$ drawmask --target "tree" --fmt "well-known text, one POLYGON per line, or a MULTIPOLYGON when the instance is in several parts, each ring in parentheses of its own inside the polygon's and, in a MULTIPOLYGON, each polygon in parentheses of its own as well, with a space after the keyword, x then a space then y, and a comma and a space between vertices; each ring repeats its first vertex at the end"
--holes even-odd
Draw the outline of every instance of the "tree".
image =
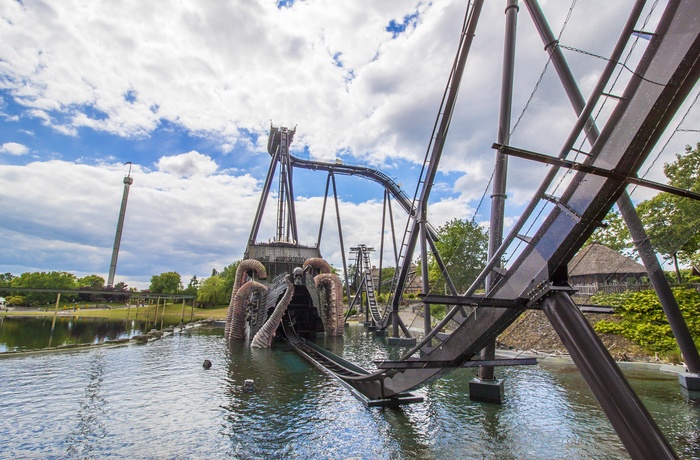
POLYGON ((222 281, 221 291, 225 294, 222 300, 231 295, 234 283, 235 283, 235 276, 236 272, 241 260, 239 260, 232 263, 227 266, 220 272, 218 274, 222 281))
POLYGON ((182 288, 181 275, 176 272, 165 272, 158 275, 152 275, 149 291, 156 293, 169 294, 177 294, 182 288))
MULTIPOLYGON (((652 198, 638 204, 637 212, 656 251, 666 257, 675 260, 677 279, 680 279, 678 262, 700 266, 700 201, 664 192, 661 192, 652 198)), ((700 143, 693 149, 686 145, 684 155, 677 154, 675 161, 664 165, 664 172, 671 186, 700 193, 700 143)), ((596 241, 606 245, 626 255, 634 246, 628 231, 620 214, 611 210, 605 218, 607 226, 598 228, 589 239, 586 244, 596 241)))
POLYGON ((218 274, 205 279, 200 286, 197 295, 197 301, 204 305, 213 306, 218 304, 224 297, 221 296, 224 295, 222 288, 224 284, 222 279, 218 274))
MULTIPOLYGON (((474 222, 454 219, 438 229, 438 240, 436 246, 451 278, 458 292, 466 291, 485 265, 487 259, 488 237, 487 231, 474 222)), ((447 289, 444 277, 440 271, 436 260, 431 256, 429 262, 429 284, 435 288, 440 288, 443 292, 447 289)))
POLYGON ((200 281, 198 280, 196 275, 193 275, 183 293, 187 295, 191 295, 196 296, 200 285, 200 281))
MULTIPOLYGON (((11 273, 7 272, 8 273, 0 273, 0 288, 3 287, 10 287, 13 279, 16 278, 11 273)), ((0 296, 8 296, 10 295, 10 291, 2 291, 2 289, 0 289, 0 296)))
POLYGON ((88 275, 84 277, 77 280, 77 284, 79 288, 84 287, 88 287, 93 290, 103 290, 105 286, 105 279, 102 277, 94 274, 92 275, 88 275))
MULTIPOLYGON (((700 201, 668 193, 662 192, 652 198, 639 204, 637 208, 649 236, 657 252, 674 260, 676 271, 679 278, 678 262, 689 264, 698 264, 700 245, 700 201)), ((664 173, 672 186, 700 193, 700 143, 693 149, 689 146, 685 146, 685 155, 677 154, 675 162, 664 164, 664 173)))
MULTIPOLYGON (((69 290, 76 289, 77 279, 73 273, 52 271, 53 272, 27 272, 13 279, 11 283, 13 287, 33 288, 54 289, 62 289, 69 290)), ((27 292, 25 296, 26 302, 33 305, 44 305, 48 303, 55 302, 57 295, 54 293, 38 292, 27 292)), ((73 295, 66 295, 61 297, 64 300, 71 300, 76 297, 73 295)))
POLYGON ((596 242, 600 243, 625 255, 630 256, 634 255, 636 258, 636 253, 633 254, 634 244, 621 214, 612 208, 605 217, 603 226, 597 228, 585 243, 584 247, 596 242))

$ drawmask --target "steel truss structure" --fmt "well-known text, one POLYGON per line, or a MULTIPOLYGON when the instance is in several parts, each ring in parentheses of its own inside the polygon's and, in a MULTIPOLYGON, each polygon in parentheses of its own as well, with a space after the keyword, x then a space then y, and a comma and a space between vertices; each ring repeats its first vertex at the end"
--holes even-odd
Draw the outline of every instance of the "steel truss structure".
MULTIPOLYGON (((369 401, 400 401, 409 391, 457 367, 474 365, 473 358, 486 348, 479 364, 487 368, 498 363, 488 358, 488 347, 527 308, 538 308, 544 311, 632 458, 675 458, 674 452, 571 297, 572 290, 567 283, 567 264, 617 201, 645 263, 691 372, 700 372, 700 358, 671 294, 670 300, 661 280, 657 280, 653 254, 625 187, 636 180, 639 169, 700 77, 700 18, 697 0, 669 0, 654 31, 636 30, 645 1, 635 2, 588 100, 581 95, 536 0, 523 0, 540 34, 577 116, 566 141, 554 152, 527 152, 509 144, 508 133, 513 75, 508 63, 504 67, 498 141, 494 147, 503 172, 496 172, 492 203, 492 229, 503 227, 502 203, 505 193, 505 163, 508 155, 525 156, 552 164, 529 204, 507 235, 492 235, 487 265, 467 291, 446 296, 424 295, 426 336, 398 360, 379 362, 375 370, 364 370, 337 357, 314 358, 307 345, 297 341, 298 348, 316 363, 331 360, 332 364, 318 364, 334 373, 349 387, 369 401), (624 52, 641 32, 650 39, 622 91, 615 96, 605 92, 624 52), (548 192, 561 168, 573 168, 573 178, 557 196, 548 192), (452 305, 444 319, 433 327, 430 322, 429 308, 434 302, 452 305), (615 105, 607 119, 598 126, 591 116, 602 100, 615 105), (515 260, 506 267, 500 267, 503 256, 517 239, 524 243, 515 260), (525 235, 521 233, 538 208, 546 210, 525 235), (583 152, 573 146, 584 138, 591 147, 583 152), (584 152, 585 160, 577 164, 568 156, 584 152), (486 283, 486 294, 475 296, 476 287, 486 283)), ((397 256, 398 268, 388 308, 374 320, 398 337, 399 329, 406 330, 397 314, 410 264, 418 250, 426 274, 429 248, 440 257, 434 246, 435 234, 428 222, 428 203, 457 98, 457 94, 484 1, 475 0, 469 4, 457 54, 434 129, 416 196, 411 202, 391 179, 371 169, 302 160, 289 155, 286 138, 294 131, 272 128, 269 151, 273 157, 263 193, 268 195, 277 162, 286 178, 279 181, 277 240, 297 241, 291 180, 292 166, 327 171, 326 196, 331 183, 335 194, 334 174, 358 175, 380 182, 408 214, 408 223, 397 256)), ((514 50, 515 18, 519 10, 517 0, 507 0, 506 63, 514 50)), ((266 198, 262 198, 248 245, 254 246, 266 198)), ((425 276, 423 292, 430 293, 425 276)))

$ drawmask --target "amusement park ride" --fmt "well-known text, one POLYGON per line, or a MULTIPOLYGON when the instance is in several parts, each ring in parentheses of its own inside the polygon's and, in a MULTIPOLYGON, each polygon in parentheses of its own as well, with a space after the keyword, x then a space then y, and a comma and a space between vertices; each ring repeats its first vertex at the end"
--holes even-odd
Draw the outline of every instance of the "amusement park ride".
MULTIPOLYGON (((653 276, 658 265, 625 188, 630 183, 645 185, 698 199, 699 195, 638 179, 638 171, 697 82, 700 72, 700 7, 696 0, 669 0, 653 32, 639 26, 646 1, 636 1, 586 101, 536 0, 524 0, 577 117, 564 144, 558 146, 556 157, 509 146, 510 117, 517 0, 507 1, 503 80, 492 199, 489 256, 485 268, 467 291, 459 294, 447 277, 451 295, 433 295, 424 276, 425 334, 417 343, 397 314, 416 249, 420 249, 423 273, 427 273, 428 250, 445 272, 435 241, 437 236, 428 221, 428 204, 483 1, 469 2, 458 49, 415 195, 411 200, 391 178, 370 168, 298 159, 288 151, 296 130, 272 126, 267 149, 272 158, 243 261, 236 275, 224 334, 232 346, 270 347, 275 337, 286 338, 293 348, 318 367, 334 375, 369 405, 391 405, 421 400, 409 391, 458 367, 481 365, 479 376, 472 391, 502 392, 502 385, 493 378, 493 365, 506 364, 494 359, 495 339, 527 309, 540 309, 547 316, 632 458, 675 458, 675 453, 571 297, 573 291, 567 283, 567 265, 617 201, 661 300, 690 372, 680 379, 688 390, 700 390, 700 356, 665 282, 653 276), (385 204, 391 196, 408 215, 406 229, 397 253, 397 268, 386 307, 377 304, 370 275, 359 282, 367 292, 369 322, 374 329, 388 332, 390 341, 409 347, 400 360, 378 362, 375 369, 366 370, 314 344, 316 335, 342 336, 344 328, 343 285, 315 246, 304 246, 299 243, 292 178, 294 167, 328 172, 323 210, 332 184, 337 209, 335 174, 360 176, 377 182, 385 188, 385 204), (511 154, 551 165, 531 201, 507 235, 503 236, 503 211, 506 159, 511 154), (274 177, 278 177, 276 235, 270 243, 256 241, 274 177), (621 65, 623 56, 642 36, 648 38, 634 70, 621 65), (430 321, 430 304, 448 304, 448 314, 434 327, 430 321), (623 67, 630 72, 623 84, 613 88, 613 75, 623 67), (518 240, 520 246, 513 261, 501 267, 503 257, 518 240), (552 184, 568 171, 571 179, 554 195, 552 184), (593 117, 602 104, 607 104, 607 116, 602 120, 593 117), (476 295, 479 286, 485 286, 485 294, 476 295), (574 146, 589 143, 585 151, 574 146)), ((357 257, 356 269, 365 274, 370 265, 367 246, 352 248, 357 257)), ((338 218, 346 288, 348 281, 341 226, 338 218)))

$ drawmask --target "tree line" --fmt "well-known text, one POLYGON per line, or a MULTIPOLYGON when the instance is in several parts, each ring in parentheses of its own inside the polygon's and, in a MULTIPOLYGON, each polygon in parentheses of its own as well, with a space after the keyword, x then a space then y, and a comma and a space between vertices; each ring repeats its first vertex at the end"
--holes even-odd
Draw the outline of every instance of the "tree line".
POLYGON ((90 275, 80 278, 71 273, 62 271, 51 271, 49 272, 27 272, 17 276, 10 273, 0 274, 0 295, 6 298, 8 305, 24 305, 37 307, 55 302, 57 294, 49 292, 27 292, 3 290, 3 287, 39 289, 78 290, 86 292, 75 294, 62 294, 62 300, 68 302, 123 302, 127 300, 134 289, 129 289, 125 283, 121 282, 111 286, 106 286, 104 278, 98 275, 90 275), (105 291, 118 293, 123 292, 125 294, 104 294, 89 291, 105 291))

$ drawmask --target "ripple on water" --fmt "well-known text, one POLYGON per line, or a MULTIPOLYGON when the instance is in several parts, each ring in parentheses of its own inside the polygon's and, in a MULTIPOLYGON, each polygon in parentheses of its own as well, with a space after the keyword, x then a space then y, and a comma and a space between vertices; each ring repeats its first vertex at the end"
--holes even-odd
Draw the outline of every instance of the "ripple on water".
MULTIPOLYGON (((272 350, 227 349, 220 331, 197 330, 143 345, 0 360, 0 457, 7 458, 334 458, 424 459, 479 458, 624 458, 625 452, 576 370, 570 366, 497 369, 498 376, 505 379, 506 402, 500 406, 469 402, 467 385, 475 370, 459 369, 421 390, 425 403, 393 409, 366 409, 345 388, 281 345, 272 350), (243 380, 254 379, 255 393, 242 392, 243 380), (204 358, 214 363, 210 371, 202 368, 204 358)), ((683 457, 698 457, 699 408, 683 399, 674 380, 660 379, 645 381, 644 374, 631 379, 654 415, 667 435, 683 457)), ((351 327, 347 338, 325 341, 325 346, 369 367, 377 356, 395 356, 397 351, 382 347, 382 339, 351 327)))

